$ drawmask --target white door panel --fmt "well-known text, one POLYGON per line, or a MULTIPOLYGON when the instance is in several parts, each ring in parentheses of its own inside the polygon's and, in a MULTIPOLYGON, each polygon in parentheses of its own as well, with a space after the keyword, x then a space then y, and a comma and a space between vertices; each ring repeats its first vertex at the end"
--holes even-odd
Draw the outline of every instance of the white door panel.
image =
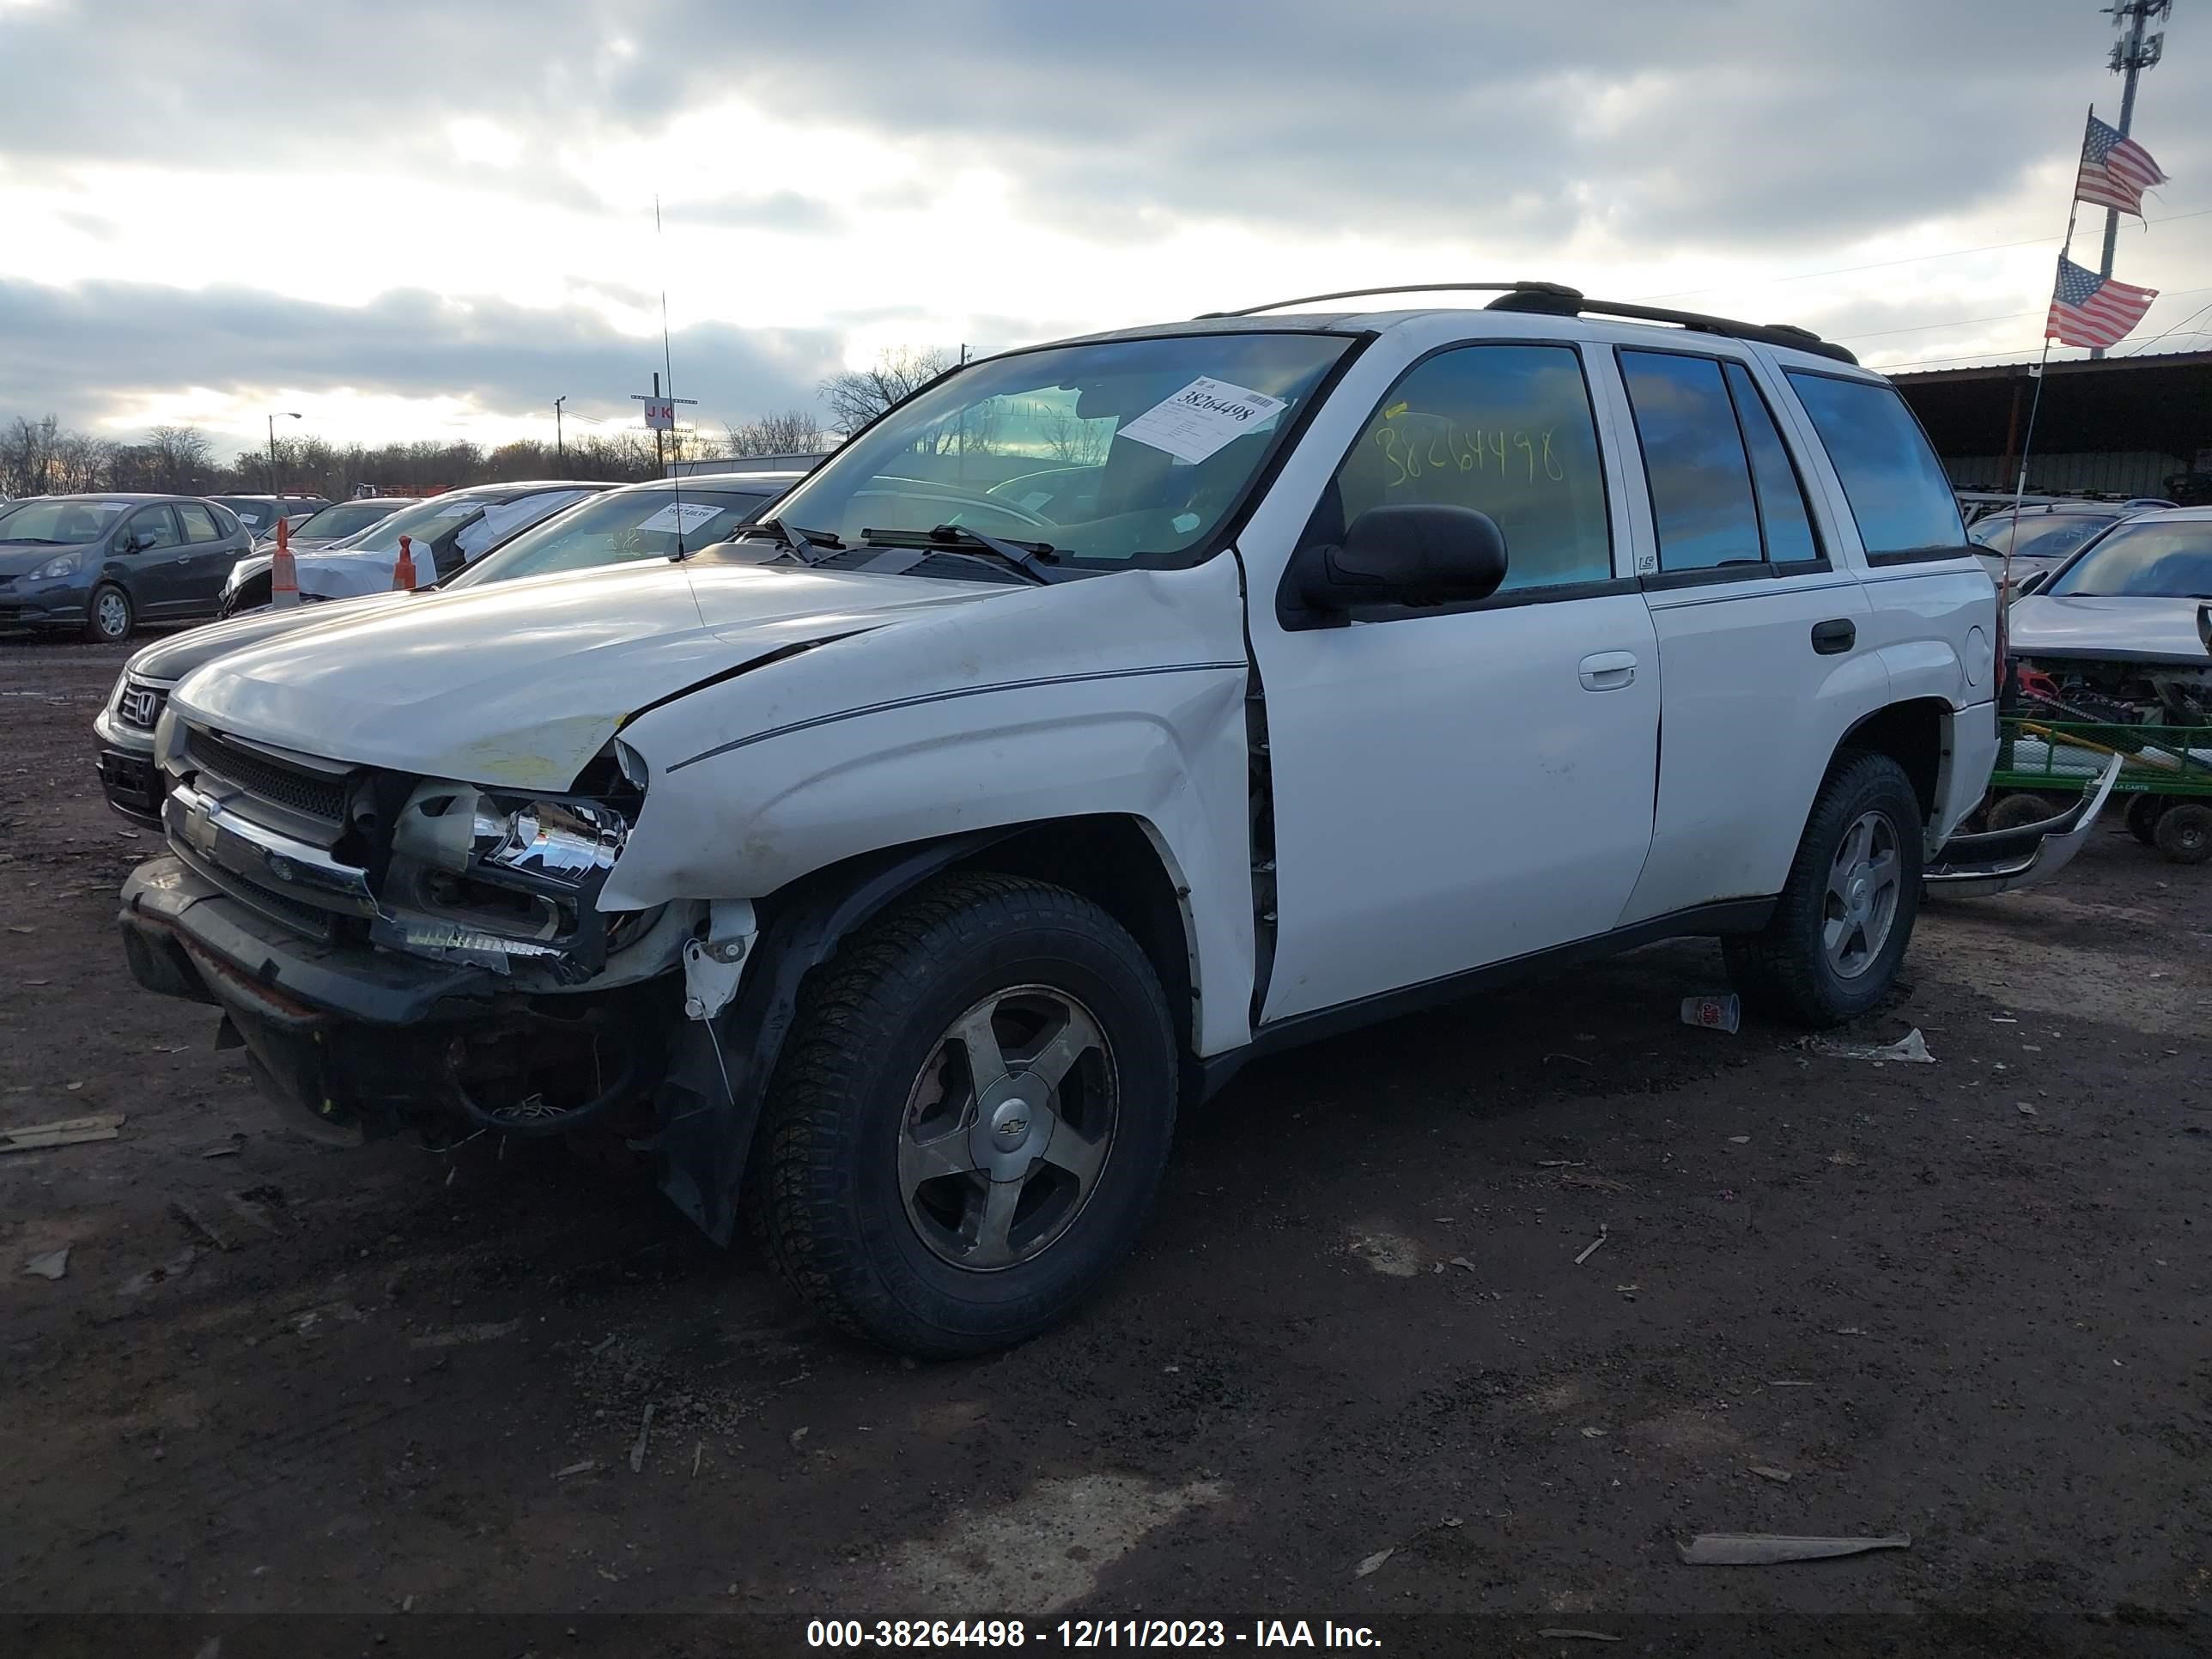
POLYGON ((1626 924, 1723 899, 1769 896, 1779 891, 1838 735, 1888 700, 1888 678, 1881 659, 1865 647, 1870 606, 1856 580, 1749 580, 1649 595, 1666 699, 1652 850, 1621 921, 1626 924), (1850 621, 1856 639, 1850 648, 1822 655, 1812 642, 1816 624, 1850 621))
POLYGON ((1606 932, 1629 897, 1650 841, 1659 700, 1657 639, 1642 595, 1632 592, 1294 632, 1255 629, 1271 738, 1279 921, 1264 1021, 1304 1013, 1606 932))

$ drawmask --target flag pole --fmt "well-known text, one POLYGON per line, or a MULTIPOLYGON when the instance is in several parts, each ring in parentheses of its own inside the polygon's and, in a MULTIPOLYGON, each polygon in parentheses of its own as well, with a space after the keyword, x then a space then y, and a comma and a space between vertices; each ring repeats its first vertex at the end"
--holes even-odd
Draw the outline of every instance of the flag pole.
MULTIPOLYGON (((2048 318, 2041 352, 2034 374, 2036 385, 2023 441, 2012 513, 2011 533, 2008 536, 2003 561, 1999 611, 2000 651, 2004 630, 2004 614, 2011 592, 2012 550, 2019 537, 2025 486, 2033 451, 2033 442, 2050 353, 2051 338, 2048 318)), ((2078 217, 2079 195, 2069 198, 2069 214, 2059 261, 2060 270, 2068 258, 2078 217)), ((2057 295, 2057 270, 2054 270, 2053 300, 2057 295)), ((2094 121, 2094 101, 2088 107, 2087 118, 2094 121)), ((2078 161, 2075 189, 2079 188, 2078 161)), ((2000 664, 2000 685, 2004 670, 2000 664)), ((2087 127, 2085 120, 2085 152, 2087 127)))

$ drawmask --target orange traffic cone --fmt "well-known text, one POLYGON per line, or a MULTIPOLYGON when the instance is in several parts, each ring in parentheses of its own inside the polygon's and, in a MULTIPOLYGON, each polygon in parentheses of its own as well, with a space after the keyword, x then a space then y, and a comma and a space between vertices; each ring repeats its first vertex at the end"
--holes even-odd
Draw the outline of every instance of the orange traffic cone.
POLYGON ((394 591, 413 591, 416 585, 416 574, 410 550, 411 538, 404 534, 399 538, 398 556, 395 561, 392 587, 394 591))
POLYGON ((276 545, 271 565, 271 604, 277 607, 293 606, 300 603, 295 561, 289 546, 288 520, 280 516, 276 523, 276 545))

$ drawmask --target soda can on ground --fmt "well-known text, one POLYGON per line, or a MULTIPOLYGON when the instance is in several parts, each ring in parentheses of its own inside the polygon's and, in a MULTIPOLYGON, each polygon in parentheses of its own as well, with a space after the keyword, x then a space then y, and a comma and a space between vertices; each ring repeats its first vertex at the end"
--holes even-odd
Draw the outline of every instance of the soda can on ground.
POLYGON ((1681 1003, 1680 1018, 1684 1024, 1734 1033, 1739 1030, 1741 1019, 1741 1000, 1734 993, 1718 995, 1686 997, 1681 1003))

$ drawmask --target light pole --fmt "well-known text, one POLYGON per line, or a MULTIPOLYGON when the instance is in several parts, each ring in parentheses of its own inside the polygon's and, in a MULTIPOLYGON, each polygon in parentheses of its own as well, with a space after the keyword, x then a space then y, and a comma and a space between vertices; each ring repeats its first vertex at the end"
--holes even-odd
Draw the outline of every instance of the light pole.
POLYGON ((281 416, 298 420, 305 418, 298 411, 278 411, 268 415, 269 446, 272 495, 278 496, 281 506, 281 487, 279 480, 276 445, 274 434, 274 420, 281 416))

